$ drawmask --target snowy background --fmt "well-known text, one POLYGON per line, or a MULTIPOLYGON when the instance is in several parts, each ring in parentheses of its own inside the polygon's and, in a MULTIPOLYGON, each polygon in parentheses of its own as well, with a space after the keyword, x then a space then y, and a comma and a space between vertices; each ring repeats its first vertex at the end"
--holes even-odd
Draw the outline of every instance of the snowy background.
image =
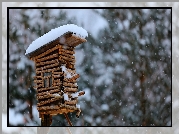
MULTIPOLYGON (((87 40, 89 42, 80 46, 76 49, 76 57, 78 60, 76 66, 77 71, 81 76, 78 83, 80 90, 85 90, 87 95, 79 101, 82 107, 83 115, 79 120, 73 120, 74 124, 88 126, 121 126, 160 125, 164 126, 173 124, 173 128, 152 128, 148 129, 144 128, 105 128, 94 128, 71 128, 72 133, 102 133, 107 132, 120 133, 171 133, 171 131, 175 134, 179 133, 177 127, 179 116, 177 112, 179 105, 178 97, 179 97, 177 81, 178 73, 177 67, 178 49, 177 35, 178 21, 177 11, 178 5, 174 3, 145 3, 132 3, 128 4, 120 3, 119 6, 173 6, 173 51, 172 55, 173 60, 172 65, 173 73, 171 77, 171 48, 169 31, 171 31, 170 26, 170 11, 155 11, 143 10, 138 12, 122 11, 114 11, 112 12, 100 10, 93 11, 91 10, 85 10, 85 12, 66 10, 66 15, 61 14, 61 19, 57 11, 51 10, 48 13, 51 18, 46 17, 47 11, 40 12, 36 11, 32 12, 27 10, 24 11, 18 10, 11 12, 10 30, 11 36, 9 41, 12 46, 9 49, 10 53, 9 57, 13 64, 9 64, 11 68, 8 72, 14 77, 9 77, 9 81, 11 86, 12 91, 17 88, 18 92, 10 92, 12 96, 11 108, 9 109, 10 119, 15 119, 10 121, 11 125, 25 125, 27 126, 39 124, 38 115, 35 104, 35 99, 31 100, 34 96, 30 96, 34 91, 29 87, 33 73, 33 63, 23 55, 24 51, 33 40, 51 29, 67 23, 74 23, 86 29, 91 35, 87 40), (174 117, 171 123, 170 108, 171 97, 170 99, 171 84, 170 80, 172 76, 173 81, 172 85, 173 101, 172 99, 173 108, 173 113, 174 117), (140 20, 149 19, 141 31, 136 23, 145 23, 140 20), (32 105, 31 114, 28 113, 30 104, 32 105), (13 96, 18 95, 20 91, 19 101, 13 96), (139 33, 142 31, 145 36, 141 38, 139 33), (116 40, 116 34, 120 35, 120 39, 116 40), (23 95, 30 98, 24 101, 23 95), (165 39, 156 39, 156 35, 165 39), (155 41, 155 45, 146 45, 155 41), (144 18, 137 17, 144 13, 144 18), (16 40, 13 34, 18 35, 16 40), (130 45, 136 42, 141 44, 130 45), (147 104, 146 108, 141 104, 147 104), (151 122, 148 118, 154 118, 151 122), (13 78, 19 80, 14 82, 13 78), (58 17, 59 21, 54 22, 58 17), (144 118, 143 114, 147 115, 146 118, 144 118), (115 91, 117 86, 119 91, 115 91), (128 34, 127 38, 123 36, 128 34), (150 37, 151 40, 144 37, 150 37), (163 114, 163 117, 157 117, 163 114), (144 93, 142 89, 146 89, 144 93), (87 15, 83 16, 84 12, 87 15), (118 80, 121 82, 118 85, 118 80), (43 19, 36 19, 41 17, 43 19), (131 19, 136 21, 130 21, 131 19), (163 45, 158 45, 160 43, 163 45)), ((6 115, 7 110, 6 106, 7 102, 6 97, 2 97, 3 110, 2 118, 3 124, 3 133, 29 133, 36 132, 36 128, 21 128, 21 127, 6 129, 6 115)), ((6 72, 6 65, 1 66, 4 70, 2 82, 3 88, 2 96, 7 96, 6 88, 6 81, 7 77, 6 72)), ((2 40, 6 45, 6 18, 3 18, 3 35, 2 40)), ((56 117, 54 120, 54 125, 67 125, 57 121, 63 117, 56 117)), ((113 3, 94 3, 91 5, 113 6, 113 3)), ((51 133, 58 131, 67 131, 63 128, 50 128, 51 133)), ((3 62, 7 63, 6 53, 3 53, 3 62)), ((37 3, 38 6, 46 6, 46 3, 37 3)), ((36 6, 35 3, 29 3, 29 6, 36 6)), ((10 6, 19 6, 17 3, 14 3, 10 6)), ((3 11, 5 11, 6 3, 3 7, 3 11)), ((3 50, 8 48, 3 45, 3 50)), ((20 6, 25 6, 21 2, 20 6)), ((56 3, 51 3, 52 7, 56 3)), ((71 118, 75 117, 71 114, 71 118)))

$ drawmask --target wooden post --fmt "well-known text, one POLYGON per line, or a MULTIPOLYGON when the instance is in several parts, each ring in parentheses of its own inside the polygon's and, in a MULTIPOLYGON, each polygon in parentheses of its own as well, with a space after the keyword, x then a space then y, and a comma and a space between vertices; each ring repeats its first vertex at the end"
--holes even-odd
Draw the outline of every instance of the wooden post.
POLYGON ((72 126, 73 126, 67 114, 65 113, 64 113, 66 120, 67 120, 69 125, 72 126))
POLYGON ((44 114, 41 120, 41 126, 50 126, 52 122, 52 116, 49 114, 44 114))

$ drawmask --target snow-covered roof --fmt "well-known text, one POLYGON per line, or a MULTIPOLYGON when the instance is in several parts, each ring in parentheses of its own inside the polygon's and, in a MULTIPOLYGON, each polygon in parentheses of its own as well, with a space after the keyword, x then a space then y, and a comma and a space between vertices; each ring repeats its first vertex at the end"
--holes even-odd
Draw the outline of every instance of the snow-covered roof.
POLYGON ((75 34, 77 36, 81 38, 85 38, 88 37, 88 34, 86 30, 81 27, 78 26, 73 24, 66 24, 68 25, 64 25, 57 28, 53 29, 47 33, 37 39, 30 44, 26 51, 25 55, 26 55, 32 52, 46 44, 52 41, 65 34, 66 33, 71 32, 75 34))

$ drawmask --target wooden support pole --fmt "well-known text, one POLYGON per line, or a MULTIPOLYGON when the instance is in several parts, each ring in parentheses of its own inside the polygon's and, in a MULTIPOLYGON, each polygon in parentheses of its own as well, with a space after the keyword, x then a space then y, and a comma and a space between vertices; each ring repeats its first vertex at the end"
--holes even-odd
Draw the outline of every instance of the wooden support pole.
POLYGON ((70 127, 66 127, 67 130, 69 134, 72 134, 69 128, 70 127))
POLYGON ((52 116, 49 114, 44 114, 41 120, 41 126, 50 126, 52 122, 52 116))
POLYGON ((65 117, 67 120, 69 125, 72 126, 73 126, 67 114, 65 113, 64 112, 65 117))

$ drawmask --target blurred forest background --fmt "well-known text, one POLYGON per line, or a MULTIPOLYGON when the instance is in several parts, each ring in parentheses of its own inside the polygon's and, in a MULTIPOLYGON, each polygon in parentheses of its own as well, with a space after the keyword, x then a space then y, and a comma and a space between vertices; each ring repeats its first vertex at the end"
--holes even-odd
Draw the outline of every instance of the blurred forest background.
MULTIPOLYGON (((79 98, 79 103, 81 107, 82 113, 79 119, 75 118, 75 113, 68 114, 74 126, 171 126, 171 35, 171 9, 97 9, 45 9, 9 9, 9 53, 8 57, 9 63, 9 91, 8 95, 9 99, 9 126, 39 126, 40 122, 36 108, 36 91, 32 88, 33 84, 33 77, 35 73, 34 63, 25 56, 25 51, 31 42, 51 30, 62 25, 72 23, 82 27, 87 30, 89 35, 87 39, 87 42, 76 47, 76 61, 77 59, 76 69, 80 76, 78 83, 79 90, 87 92, 84 96, 79 98)), ((53 116, 52 126, 67 126, 68 124, 63 115, 53 116)))

